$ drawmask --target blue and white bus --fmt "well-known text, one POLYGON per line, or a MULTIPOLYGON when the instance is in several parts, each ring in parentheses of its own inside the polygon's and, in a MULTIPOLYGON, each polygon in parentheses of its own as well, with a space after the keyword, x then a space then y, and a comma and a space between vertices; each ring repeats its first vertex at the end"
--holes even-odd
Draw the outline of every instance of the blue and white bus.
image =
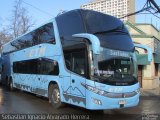
POLYGON ((9 42, 3 46, 3 56, 2 54, 3 61, 2 82, 8 85, 11 89, 16 88, 36 94, 50 98, 49 101, 55 108, 61 107, 65 103, 66 103, 82 107, 92 110, 96 110, 115 109, 136 106, 139 102, 139 83, 137 79, 137 75, 136 58, 134 52, 135 48, 128 31, 120 20, 114 17, 94 11, 77 9, 79 10, 74 10, 61 14, 45 24, 9 42))

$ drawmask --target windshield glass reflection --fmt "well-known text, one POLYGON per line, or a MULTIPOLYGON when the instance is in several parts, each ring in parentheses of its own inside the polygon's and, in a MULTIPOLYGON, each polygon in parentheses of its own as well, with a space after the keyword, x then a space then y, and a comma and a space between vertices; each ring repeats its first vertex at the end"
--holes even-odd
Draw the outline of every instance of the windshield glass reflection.
POLYGON ((100 55, 94 55, 94 61, 93 76, 94 80, 96 80, 100 82, 105 83, 117 85, 124 85, 133 84, 137 81, 136 78, 136 70, 135 59, 133 55, 133 53, 121 51, 108 49, 104 48, 100 55))

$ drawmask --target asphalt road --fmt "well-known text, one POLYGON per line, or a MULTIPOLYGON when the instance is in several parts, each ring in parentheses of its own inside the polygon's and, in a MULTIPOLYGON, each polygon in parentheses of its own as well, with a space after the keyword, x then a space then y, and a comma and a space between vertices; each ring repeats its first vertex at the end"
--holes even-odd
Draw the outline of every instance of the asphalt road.
MULTIPOLYGON (((141 97, 139 105, 135 107, 131 108, 127 108, 115 110, 106 110, 102 112, 103 111, 91 111, 81 108, 70 105, 66 105, 62 108, 58 109, 54 109, 47 99, 39 96, 18 90, 12 92, 8 90, 4 87, 0 86, 0 107, 1 119, 5 119, 3 115, 12 114, 42 114, 47 115, 45 114, 58 115, 71 115, 69 119, 93 119, 104 120, 108 119, 115 120, 113 119, 122 120, 148 120, 152 119, 156 120, 160 120, 160 96, 145 97, 141 97)), ((52 119, 54 118, 49 118, 52 119)))

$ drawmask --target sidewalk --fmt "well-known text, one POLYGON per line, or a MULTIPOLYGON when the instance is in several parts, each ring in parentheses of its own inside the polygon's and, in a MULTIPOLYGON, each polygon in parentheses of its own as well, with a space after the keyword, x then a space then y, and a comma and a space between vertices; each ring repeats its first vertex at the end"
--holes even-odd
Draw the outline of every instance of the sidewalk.
POLYGON ((146 90, 144 89, 140 89, 141 93, 141 96, 160 96, 160 86, 159 88, 146 90))

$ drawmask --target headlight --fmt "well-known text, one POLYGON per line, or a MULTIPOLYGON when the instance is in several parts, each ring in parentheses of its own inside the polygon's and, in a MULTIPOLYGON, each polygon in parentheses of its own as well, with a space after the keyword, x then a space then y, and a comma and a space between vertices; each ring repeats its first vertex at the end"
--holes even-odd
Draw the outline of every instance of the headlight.
POLYGON ((110 98, 127 98, 132 97, 138 94, 139 92, 140 94, 140 89, 139 88, 136 90, 132 92, 120 93, 106 92, 108 91, 101 90, 92 86, 82 83, 80 84, 87 89, 87 90, 92 91, 92 92, 97 94, 103 96, 110 98))
POLYGON ((140 94, 140 88, 138 88, 135 92, 138 94, 139 92, 140 94))
POLYGON ((93 102, 98 105, 102 105, 102 104, 101 100, 95 99, 97 98, 92 98, 93 102))
POLYGON ((83 86, 88 90, 100 95, 105 96, 105 94, 109 93, 103 90, 101 90, 92 86, 84 84, 85 83, 81 83, 82 87, 83 86))

